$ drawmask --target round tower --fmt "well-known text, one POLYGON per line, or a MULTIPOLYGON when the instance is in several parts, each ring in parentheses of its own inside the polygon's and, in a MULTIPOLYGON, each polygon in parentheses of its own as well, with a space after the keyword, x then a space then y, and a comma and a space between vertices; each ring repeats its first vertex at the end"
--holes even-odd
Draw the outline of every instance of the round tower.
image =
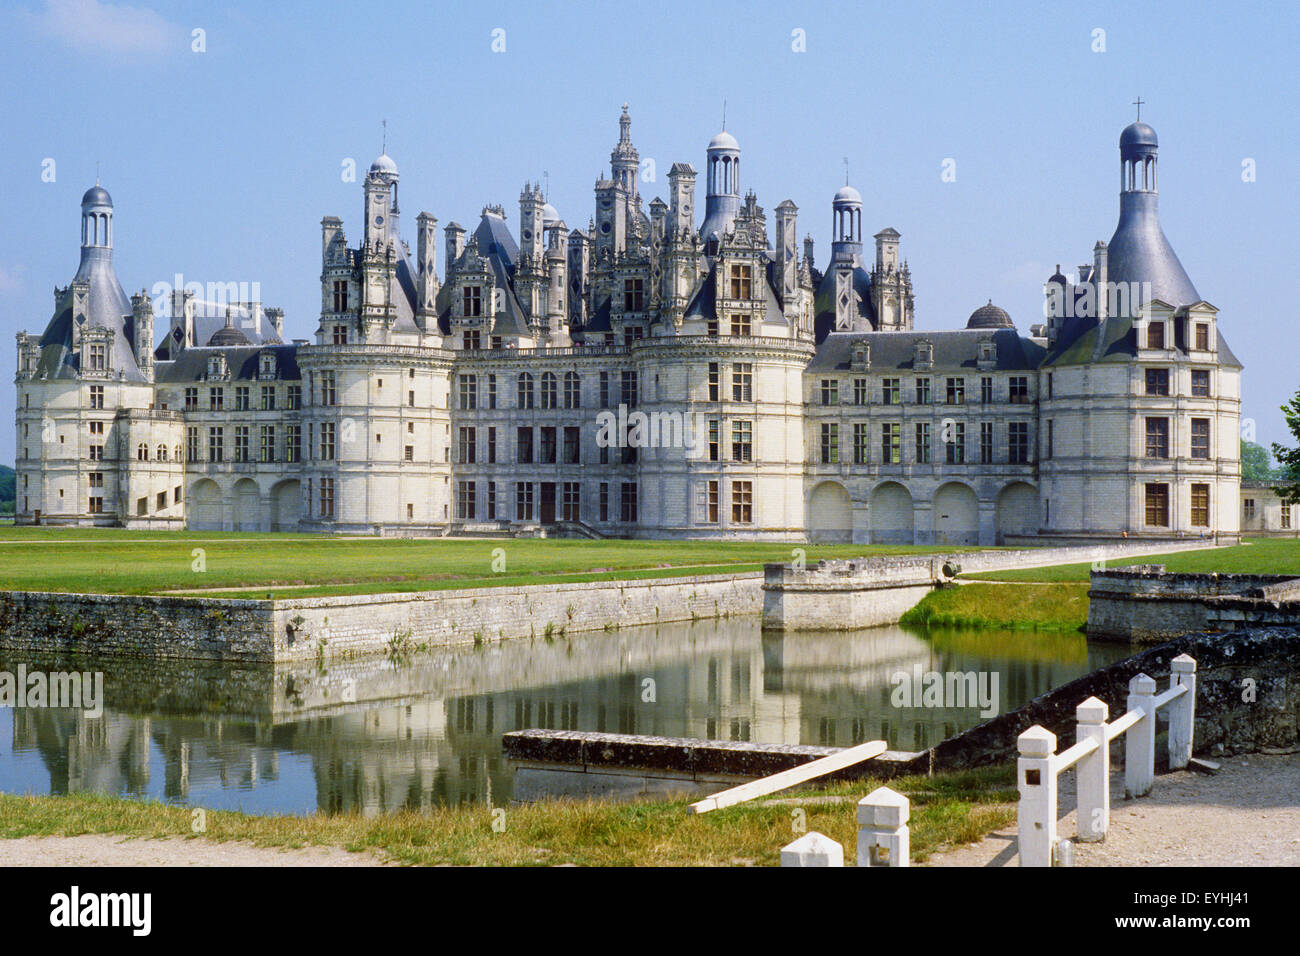
MULTIPOLYGON (((724 129, 712 139, 707 148, 706 171, 706 201, 705 218, 699 234, 707 245, 719 239, 730 229, 740 209, 741 202, 739 165, 740 157, 740 148, 736 139, 724 129)), ((717 250, 715 245, 709 251, 717 250)))

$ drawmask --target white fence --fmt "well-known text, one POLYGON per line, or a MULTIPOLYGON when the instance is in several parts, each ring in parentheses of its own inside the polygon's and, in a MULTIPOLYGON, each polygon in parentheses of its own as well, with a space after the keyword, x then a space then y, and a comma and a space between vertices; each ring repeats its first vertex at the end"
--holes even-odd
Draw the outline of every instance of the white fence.
POLYGON ((1186 768, 1192 755, 1196 662, 1184 653, 1171 662, 1170 687, 1157 696, 1155 680, 1143 673, 1130 680, 1127 713, 1108 724, 1108 705, 1092 696, 1076 708, 1076 744, 1056 754, 1057 737, 1041 725, 1032 726, 1018 737, 1018 847, 1021 866, 1069 865, 1072 860, 1072 843, 1057 839, 1058 774, 1077 765, 1077 839, 1082 842, 1103 841, 1110 825, 1110 741, 1125 734, 1125 786, 1128 797, 1143 797, 1150 792, 1154 778, 1156 714, 1161 707, 1169 706, 1169 768, 1186 768))
MULTIPOLYGON (((909 867, 910 833, 907 823, 911 812, 908 798, 887 787, 879 787, 857 804, 858 833, 857 838, 857 866, 862 867, 909 867)), ((843 848, 838 842, 816 831, 810 831, 781 849, 781 867, 843 867, 843 848)))

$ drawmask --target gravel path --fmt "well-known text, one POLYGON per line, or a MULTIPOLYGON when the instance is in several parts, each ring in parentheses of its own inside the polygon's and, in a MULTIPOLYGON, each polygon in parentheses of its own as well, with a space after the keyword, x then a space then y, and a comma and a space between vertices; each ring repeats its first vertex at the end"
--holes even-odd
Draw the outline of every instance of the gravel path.
MULTIPOLYGON (((1300 754, 1256 755, 1222 758, 1220 771, 1213 776, 1183 771, 1156 776, 1152 794, 1138 800, 1125 800, 1122 771, 1111 776, 1111 824, 1106 840, 1098 844, 1078 843, 1075 849, 1075 866, 1300 866, 1300 754)), ((932 855, 925 865, 994 867, 1018 865, 1015 825, 989 835, 979 843, 932 855)), ((1075 777, 1069 771, 1060 780, 1058 835, 1073 839, 1075 832, 1075 777)))
POLYGON ((310 847, 295 849, 263 848, 240 842, 213 842, 197 838, 138 839, 113 835, 92 834, 69 837, 26 837, 0 840, 0 866, 228 866, 280 867, 285 866, 367 866, 384 865, 384 861, 375 855, 363 852, 354 853, 334 847, 310 847))

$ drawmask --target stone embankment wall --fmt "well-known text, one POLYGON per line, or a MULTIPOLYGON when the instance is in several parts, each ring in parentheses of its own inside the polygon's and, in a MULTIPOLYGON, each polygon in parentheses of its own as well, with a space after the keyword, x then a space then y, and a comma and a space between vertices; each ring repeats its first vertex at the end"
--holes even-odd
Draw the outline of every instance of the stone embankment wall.
POLYGON ((1123 541, 1081 546, 994 550, 915 555, 881 556, 859 559, 824 561, 801 570, 780 564, 766 564, 763 585, 763 627, 786 630, 848 630, 894 623, 934 588, 946 583, 959 572, 984 572, 1068 564, 1116 561, 1152 554, 1206 549, 1219 546, 1211 538, 1167 542, 1123 541))
POLYGON ((1089 595, 1088 635, 1121 639, 1142 643, 1157 643, 1196 631, 1228 631, 1255 625, 1300 625, 1300 577, 1276 575, 1166 573, 1164 565, 1141 565, 1124 569, 1092 571, 1089 595))
POLYGON ((478 588, 409 593, 271 600, 0 592, 0 647, 31 651, 255 662, 325 659, 345 654, 408 653, 419 649, 476 644, 506 639, 612 629, 627 626, 759 615, 761 573, 750 573, 501 588, 478 588))

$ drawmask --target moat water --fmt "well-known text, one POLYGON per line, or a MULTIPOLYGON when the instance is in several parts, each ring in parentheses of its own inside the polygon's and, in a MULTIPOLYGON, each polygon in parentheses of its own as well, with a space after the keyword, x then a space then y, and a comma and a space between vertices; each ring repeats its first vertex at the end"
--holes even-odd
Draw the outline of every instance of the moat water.
POLYGON ((993 708, 1000 713, 1131 653, 1127 646, 1089 641, 1083 635, 980 631, 921 632, 894 626, 837 634, 763 635, 756 619, 644 627, 414 655, 405 661, 380 658, 319 665, 251 666, 24 655, 0 650, 0 672, 103 672, 103 714, 95 719, 76 709, 0 707, 0 792, 60 795, 88 791, 254 813, 379 812, 471 802, 505 805, 511 798, 513 770, 501 752, 501 734, 514 729, 547 728, 837 746, 884 738, 895 749, 919 750, 988 718, 977 700, 958 706, 900 706, 899 674, 973 672, 998 693, 993 708))

